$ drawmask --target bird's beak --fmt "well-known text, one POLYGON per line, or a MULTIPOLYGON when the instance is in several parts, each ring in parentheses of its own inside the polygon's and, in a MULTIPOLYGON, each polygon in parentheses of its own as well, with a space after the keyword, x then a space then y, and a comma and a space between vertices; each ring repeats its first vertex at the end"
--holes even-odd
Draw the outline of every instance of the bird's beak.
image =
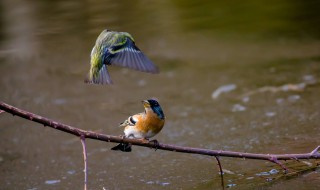
POLYGON ((146 100, 143 100, 142 103, 145 108, 149 108, 150 107, 150 103, 146 100))

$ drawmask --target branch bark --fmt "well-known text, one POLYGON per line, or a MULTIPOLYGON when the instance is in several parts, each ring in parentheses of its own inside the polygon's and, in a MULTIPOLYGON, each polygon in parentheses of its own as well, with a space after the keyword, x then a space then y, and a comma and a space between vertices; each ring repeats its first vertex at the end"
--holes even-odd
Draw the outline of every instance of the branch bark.
POLYGON ((36 122, 41 124, 76 136, 108 142, 120 143, 123 142, 130 143, 134 145, 146 147, 155 148, 162 150, 184 153, 205 155, 209 156, 222 157, 229 157, 250 159, 265 160, 270 161, 279 165, 286 170, 285 166, 278 160, 287 160, 310 159, 320 159, 320 145, 314 149, 310 152, 306 153, 294 154, 261 154, 240 152, 219 150, 214 150, 199 148, 179 146, 176 145, 160 143, 157 145, 153 142, 146 142, 142 140, 136 139, 123 139, 122 137, 118 136, 107 135, 90 131, 88 131, 73 127, 72 126, 57 122, 41 116, 20 109, 0 101, 0 109, 6 112, 26 119, 31 121, 36 122))

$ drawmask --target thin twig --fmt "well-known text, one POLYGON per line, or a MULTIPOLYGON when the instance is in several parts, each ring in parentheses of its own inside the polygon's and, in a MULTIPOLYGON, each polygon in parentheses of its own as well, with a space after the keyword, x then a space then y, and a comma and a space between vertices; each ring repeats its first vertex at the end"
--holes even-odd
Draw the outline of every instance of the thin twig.
POLYGON ((270 161, 278 165, 283 169, 285 173, 288 173, 288 168, 277 159, 278 158, 273 157, 269 159, 271 160, 270 161))
POLYGON ((86 149, 85 138, 84 136, 80 136, 80 138, 83 150, 83 154, 84 166, 84 171, 83 169, 84 175, 84 190, 87 190, 87 153, 86 149))
POLYGON ((223 175, 224 175, 222 167, 220 160, 218 156, 215 156, 215 158, 217 161, 219 168, 221 179, 221 185, 223 190, 224 190, 224 180, 223 175))
POLYGON ((310 154, 313 155, 319 154, 320 146, 319 146, 315 148, 310 154))
MULTIPOLYGON (((41 124, 76 136, 82 136, 85 138, 93 139, 108 142, 120 143, 123 142, 130 143, 134 145, 152 148, 155 144, 152 142, 147 142, 143 140, 139 139, 131 139, 125 138, 125 139, 120 136, 113 136, 84 130, 60 123, 38 115, 25 111, 2 102, 0 102, 0 109, 12 114, 41 124)), ((260 154, 239 152, 218 150, 213 150, 200 148, 186 147, 168 144, 159 143, 157 147, 158 150, 163 150, 184 153, 206 155, 211 156, 228 157, 241 158, 263 160, 267 160, 275 163, 281 166, 285 170, 286 170, 283 164, 279 164, 279 160, 286 160, 309 159, 320 159, 320 155, 318 152, 319 148, 318 147, 311 152, 298 154, 260 154)))

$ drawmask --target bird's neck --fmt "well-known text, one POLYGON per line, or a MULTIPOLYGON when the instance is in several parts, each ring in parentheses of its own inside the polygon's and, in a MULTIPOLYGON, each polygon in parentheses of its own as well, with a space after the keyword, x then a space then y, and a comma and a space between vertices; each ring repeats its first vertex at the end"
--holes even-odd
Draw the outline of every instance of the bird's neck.
POLYGON ((164 115, 161 109, 162 108, 146 108, 145 111, 145 115, 146 113, 147 117, 157 117, 159 119, 164 119, 164 115))

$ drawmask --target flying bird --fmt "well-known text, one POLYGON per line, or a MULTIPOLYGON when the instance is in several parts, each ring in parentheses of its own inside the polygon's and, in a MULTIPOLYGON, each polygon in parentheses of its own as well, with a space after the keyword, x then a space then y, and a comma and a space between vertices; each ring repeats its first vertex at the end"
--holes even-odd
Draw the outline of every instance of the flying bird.
MULTIPOLYGON (((124 127, 124 138, 134 138, 139 139, 148 140, 153 137, 161 131, 164 125, 165 121, 165 116, 161 107, 157 101, 153 99, 152 99, 141 101, 145 109, 145 111, 141 113, 131 116, 126 120, 122 123, 121 122, 120 127, 124 127)), ((114 150, 119 150, 125 152, 130 152, 132 151, 131 146, 131 144, 127 143, 121 143, 111 149, 114 150)), ((157 144, 158 144, 158 140, 152 140, 157 144)))
POLYGON ((107 66, 114 65, 125 67, 136 70, 144 72, 155 73, 159 73, 158 69, 143 53, 135 44, 133 37, 127 32, 119 32, 108 30, 103 30, 98 37, 94 46, 91 52, 90 70, 85 80, 85 83, 94 84, 111 84, 112 81, 108 72, 107 66))

